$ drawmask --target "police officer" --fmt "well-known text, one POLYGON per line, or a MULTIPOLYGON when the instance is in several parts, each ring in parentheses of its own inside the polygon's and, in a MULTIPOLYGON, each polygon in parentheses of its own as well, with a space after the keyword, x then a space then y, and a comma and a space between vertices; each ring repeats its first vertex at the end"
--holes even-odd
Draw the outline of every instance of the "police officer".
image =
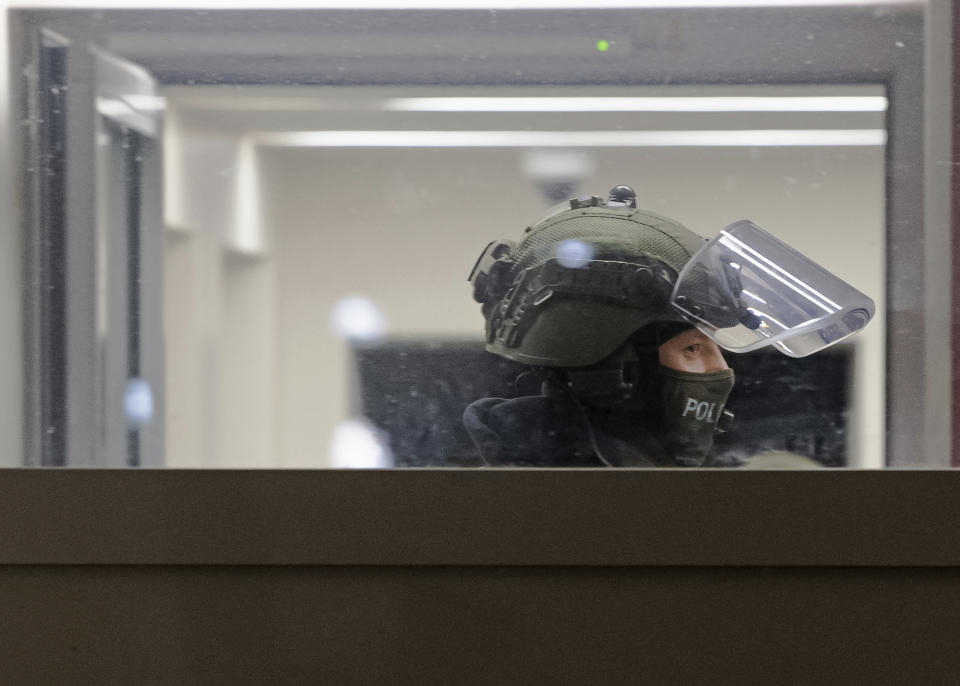
POLYGON ((707 459, 715 435, 733 415, 724 408, 735 379, 720 350, 741 352, 772 344, 787 355, 801 357, 843 339, 864 327, 875 311, 872 300, 747 220, 733 224, 709 242, 675 221, 635 207, 635 193, 628 186, 617 186, 606 200, 596 196, 573 200, 525 230, 519 242, 496 240, 487 246, 470 275, 474 298, 483 305, 487 351, 531 367, 517 382, 532 391, 513 399, 485 398, 470 404, 464 414, 464 424, 487 464, 537 466, 702 466, 707 459))

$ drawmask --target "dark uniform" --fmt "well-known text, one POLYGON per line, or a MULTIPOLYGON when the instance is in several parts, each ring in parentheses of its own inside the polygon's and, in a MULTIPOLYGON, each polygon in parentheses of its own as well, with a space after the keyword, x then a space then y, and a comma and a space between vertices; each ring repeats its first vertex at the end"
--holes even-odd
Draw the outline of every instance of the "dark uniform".
POLYGON ((487 398, 476 401, 467 407, 463 417, 464 425, 489 466, 574 467, 629 466, 634 467, 680 467, 689 465, 666 454, 662 445, 655 438, 656 428, 627 415, 586 407, 569 395, 552 396, 527 396, 513 399, 487 398))

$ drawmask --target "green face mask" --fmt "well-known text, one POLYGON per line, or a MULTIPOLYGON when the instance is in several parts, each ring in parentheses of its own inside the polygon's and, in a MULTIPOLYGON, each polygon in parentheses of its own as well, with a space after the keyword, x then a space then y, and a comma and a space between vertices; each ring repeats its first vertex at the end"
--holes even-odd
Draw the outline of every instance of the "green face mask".
POLYGON ((675 370, 661 366, 657 369, 662 381, 661 397, 663 410, 658 434, 664 448, 677 462, 689 466, 700 466, 712 446, 714 433, 734 383, 734 372, 730 369, 709 373, 694 373, 675 370))

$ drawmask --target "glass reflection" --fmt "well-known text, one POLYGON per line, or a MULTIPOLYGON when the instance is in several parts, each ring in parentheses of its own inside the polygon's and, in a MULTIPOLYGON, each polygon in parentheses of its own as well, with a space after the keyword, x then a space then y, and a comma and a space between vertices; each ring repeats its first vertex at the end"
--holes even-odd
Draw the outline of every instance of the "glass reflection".
MULTIPOLYGON (((877 299, 876 322, 816 363, 790 367, 762 355, 736 363, 739 400, 755 417, 718 445, 718 465, 784 450, 829 466, 882 467, 888 441, 886 421, 904 422, 926 406, 904 390, 918 361, 902 353, 924 328, 906 326, 904 308, 889 311, 888 286, 901 295, 921 292, 926 268, 905 233, 920 190, 905 171, 919 148, 909 136, 887 134, 917 113, 922 17, 913 9, 892 6, 877 14, 876 8, 658 9, 572 13, 553 10, 517 12, 479 32, 470 13, 440 12, 427 24, 406 13, 107 12, 81 27, 60 11, 24 11, 11 14, 22 54, 11 53, 15 74, 65 59, 72 67, 36 77, 21 95, 25 109, 50 105, 50 117, 28 117, 27 165, 46 158, 52 182, 23 173, 29 227, 58 217, 79 251, 89 223, 91 248, 58 267, 26 261, 25 270, 41 274, 35 293, 72 294, 62 309, 38 307, 29 330, 51 365, 30 360, 26 375, 42 379, 39 369, 66 370, 35 386, 40 429, 28 441, 28 461, 44 464, 239 467, 481 465, 460 420, 464 407, 480 397, 520 397, 537 379, 483 352, 483 330, 465 280, 480 243, 519 233, 558 202, 628 182, 636 187, 639 208, 678 219, 704 236, 748 216, 877 299), (143 147, 133 174, 122 174, 108 150, 85 166, 93 141, 128 139, 143 147), (58 131, 50 128, 65 111, 72 132, 64 158, 41 156, 58 131), (56 203, 58 180, 66 181, 74 200, 91 190, 97 200, 66 211, 56 203), (787 429, 763 406, 773 397, 796 423, 787 429), (887 351, 887 325, 906 333, 887 351), (95 45, 94 59, 69 45, 95 45), (704 29, 720 25, 734 27, 720 37, 704 29), (854 61, 836 45, 858 46, 854 61)), ((744 282, 743 295, 758 318, 797 327, 767 290, 744 282)), ((557 244, 556 259, 576 269, 594 258, 590 242, 576 239, 557 244)), ((826 336, 833 342, 863 322, 847 318, 826 336)), ((794 354, 806 341, 780 341, 794 354)))

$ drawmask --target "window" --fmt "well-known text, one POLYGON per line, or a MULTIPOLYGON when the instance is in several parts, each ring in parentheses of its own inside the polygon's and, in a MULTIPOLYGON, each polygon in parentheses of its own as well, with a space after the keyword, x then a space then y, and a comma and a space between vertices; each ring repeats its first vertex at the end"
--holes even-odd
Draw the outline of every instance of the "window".
MULTIPOLYGON (((643 206, 709 236, 735 220, 750 216, 874 298, 879 313, 863 335, 802 362, 764 354, 737 359, 737 429, 714 442, 718 466, 739 465, 771 451, 800 455, 808 465, 863 467, 949 466, 951 411, 949 170, 941 152, 950 134, 946 90, 950 44, 935 20, 942 4, 900 3, 799 6, 730 6, 575 9, 72 10, 16 9, 9 15, 11 82, 9 123, 24 127, 6 192, 23 200, 3 204, 21 230, 24 259, 1 289, 12 314, 23 304, 22 339, 7 333, 25 395, 8 391, 10 436, 23 417, 22 465, 236 467, 474 466, 482 465, 459 419, 467 402, 484 396, 516 394, 520 369, 483 351, 483 320, 466 281, 471 265, 489 240, 515 238, 557 201, 630 183, 643 206)), ((769 460, 754 465, 796 467, 800 462, 769 460)))

